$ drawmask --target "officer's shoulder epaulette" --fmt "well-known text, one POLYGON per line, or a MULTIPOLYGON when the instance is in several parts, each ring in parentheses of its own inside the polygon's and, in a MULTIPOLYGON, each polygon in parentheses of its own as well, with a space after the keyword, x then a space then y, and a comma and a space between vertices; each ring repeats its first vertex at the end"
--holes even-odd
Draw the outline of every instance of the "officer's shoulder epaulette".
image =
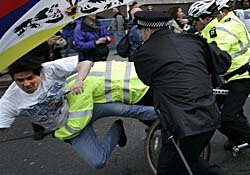
POLYGON ((228 22, 231 21, 231 17, 227 18, 224 22, 228 22))
POLYGON ((216 31, 216 27, 212 27, 214 28, 211 28, 209 32, 210 36, 210 38, 215 38, 217 35, 216 31))

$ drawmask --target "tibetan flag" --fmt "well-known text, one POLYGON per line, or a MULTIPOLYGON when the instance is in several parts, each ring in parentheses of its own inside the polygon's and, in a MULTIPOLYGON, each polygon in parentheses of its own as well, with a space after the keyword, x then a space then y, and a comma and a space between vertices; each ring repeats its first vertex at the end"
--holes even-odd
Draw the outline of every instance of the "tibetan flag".
POLYGON ((92 13, 96 13, 129 3, 129 2, 133 0, 0 0, 0 47, 0 73, 4 70, 11 64, 19 58, 43 42, 49 38, 54 34, 61 29, 71 21, 80 17, 88 15, 92 13))

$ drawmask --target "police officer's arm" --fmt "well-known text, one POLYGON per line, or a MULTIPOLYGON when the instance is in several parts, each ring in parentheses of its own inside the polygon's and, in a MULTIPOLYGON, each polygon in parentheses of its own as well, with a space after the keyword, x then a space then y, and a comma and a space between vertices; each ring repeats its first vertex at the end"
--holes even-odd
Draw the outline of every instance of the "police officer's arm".
POLYGON ((77 73, 76 81, 72 88, 71 89, 72 94, 74 95, 81 94, 79 93, 83 92, 83 82, 87 76, 93 64, 93 62, 88 60, 83 61, 79 62, 77 66, 77 70, 78 74, 77 73))
POLYGON ((223 51, 218 47, 217 46, 215 42, 210 43, 212 44, 208 44, 210 52, 210 59, 212 62, 215 72, 220 75, 226 73, 226 72, 229 68, 231 65, 231 57, 227 52, 223 51))

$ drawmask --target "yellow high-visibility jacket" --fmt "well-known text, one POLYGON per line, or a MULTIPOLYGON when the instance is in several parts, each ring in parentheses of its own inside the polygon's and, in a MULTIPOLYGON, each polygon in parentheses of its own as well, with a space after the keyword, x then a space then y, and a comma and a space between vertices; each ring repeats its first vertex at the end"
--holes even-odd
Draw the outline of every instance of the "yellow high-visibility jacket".
MULTIPOLYGON (((70 139, 76 136, 88 125, 91 120, 92 116, 94 103, 101 103, 120 102, 128 104, 134 104, 140 100, 145 94, 149 88, 140 81, 135 71, 134 64, 130 62, 106 61, 108 62, 96 62, 92 68, 89 74, 83 83, 84 85, 84 92, 78 95, 74 95, 70 94, 67 95, 67 100, 69 107, 69 113, 68 118, 66 124, 55 131, 55 136, 61 140, 70 139)), ((75 81, 76 75, 71 75, 67 80, 67 87, 70 88, 74 85, 75 81)))
MULTIPOLYGON (((229 25, 224 23, 220 23, 217 19, 213 19, 201 32, 201 35, 205 38, 207 39, 208 43, 215 42, 220 49, 227 52, 231 57, 232 58, 232 62, 230 67, 226 73, 224 74, 226 75, 232 72, 247 63, 250 56, 249 43, 248 34, 246 35, 245 31, 244 26, 239 27, 238 25, 229 25)), ((228 81, 236 80, 237 79, 250 78, 250 77, 247 70, 246 72, 241 75, 236 75, 230 78, 228 81)))
POLYGON ((233 33, 245 43, 249 42, 249 33, 245 25, 234 13, 234 12, 230 11, 232 12, 230 12, 220 20, 220 23, 224 24, 226 27, 230 28, 233 33))

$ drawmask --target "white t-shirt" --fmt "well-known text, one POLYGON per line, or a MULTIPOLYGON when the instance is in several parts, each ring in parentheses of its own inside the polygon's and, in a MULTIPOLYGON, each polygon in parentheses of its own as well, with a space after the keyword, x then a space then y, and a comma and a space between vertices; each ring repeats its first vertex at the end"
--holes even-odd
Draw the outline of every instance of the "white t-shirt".
POLYGON ((239 9, 235 10, 235 12, 236 14, 245 25, 249 33, 250 31, 250 9, 242 10, 244 9, 239 9))
POLYGON ((40 125, 50 130, 54 130, 64 124, 66 120, 68 113, 68 107, 65 99, 63 94, 65 91, 65 79, 70 75, 76 71, 78 60, 77 56, 74 56, 45 63, 41 66, 43 66, 41 73, 41 83, 38 88, 34 93, 30 94, 25 92, 17 86, 15 82, 12 83, 0 100, 0 128, 9 128, 14 121, 17 116, 31 117, 32 122, 40 125))

